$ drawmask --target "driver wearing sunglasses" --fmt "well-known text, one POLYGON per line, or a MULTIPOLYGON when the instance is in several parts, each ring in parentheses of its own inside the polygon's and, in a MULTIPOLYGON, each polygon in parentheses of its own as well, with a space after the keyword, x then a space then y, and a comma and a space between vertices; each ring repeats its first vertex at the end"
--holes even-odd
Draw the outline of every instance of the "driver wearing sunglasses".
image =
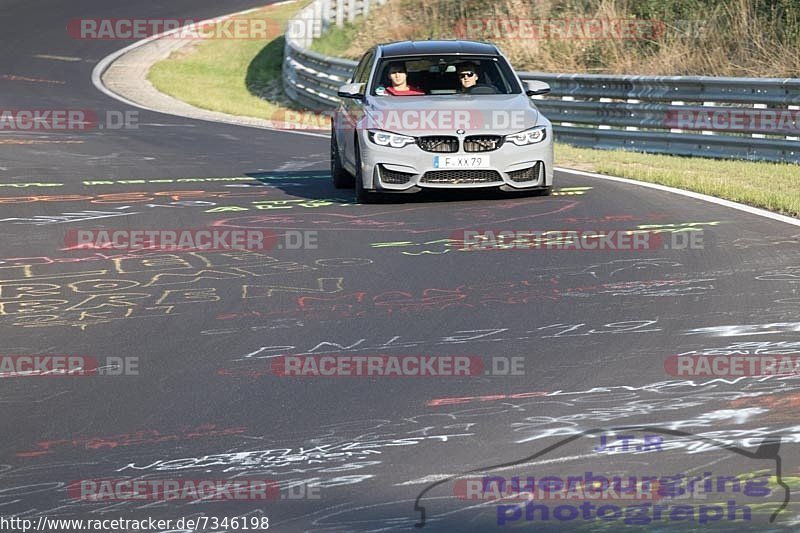
POLYGON ((472 63, 462 63, 457 67, 458 77, 461 85, 460 92, 467 92, 472 87, 476 86, 479 79, 479 76, 476 65, 472 63))

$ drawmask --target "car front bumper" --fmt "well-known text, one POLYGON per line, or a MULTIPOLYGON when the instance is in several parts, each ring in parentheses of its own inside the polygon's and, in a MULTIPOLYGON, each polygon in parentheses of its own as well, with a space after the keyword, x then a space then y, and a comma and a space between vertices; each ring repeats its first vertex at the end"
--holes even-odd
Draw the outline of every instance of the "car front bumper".
POLYGON ((520 147, 506 141, 497 149, 480 152, 467 152, 463 150, 463 142, 458 143, 460 150, 456 152, 442 153, 426 151, 416 144, 398 148, 380 146, 369 140, 367 131, 360 132, 363 183, 366 189, 388 192, 416 192, 424 188, 455 189, 492 187, 507 190, 525 190, 551 187, 553 182, 553 153, 552 130, 548 127, 547 138, 539 143, 520 147), (434 166, 435 156, 489 156, 491 167, 475 169, 441 169, 434 166))

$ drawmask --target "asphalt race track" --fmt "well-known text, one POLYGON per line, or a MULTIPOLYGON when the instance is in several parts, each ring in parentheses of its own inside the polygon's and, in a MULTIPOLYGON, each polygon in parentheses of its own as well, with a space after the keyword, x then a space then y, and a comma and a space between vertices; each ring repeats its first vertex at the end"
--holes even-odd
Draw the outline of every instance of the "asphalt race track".
POLYGON ((328 173, 328 139, 197 121, 130 108, 96 90, 90 81, 93 65, 128 42, 71 39, 66 22, 79 17, 211 17, 262 4, 254 1, 80 1, 0 0, 0 92, 3 109, 88 109, 99 115, 138 110, 138 129, 0 132, 0 355, 67 355, 91 358, 103 368, 89 375, 1 376, 0 517, 97 519, 266 518, 275 531, 388 531, 392 530, 477 531, 510 528, 619 531, 628 525, 667 530, 789 530, 797 520, 797 506, 783 505, 798 477, 800 381, 796 376, 681 377, 669 374, 671 355, 772 357, 800 353, 800 251, 796 226, 686 197, 627 184, 556 173, 556 194, 548 197, 440 193, 374 205, 355 205, 351 192, 333 189, 328 173), (681 500, 636 501, 645 510, 683 505, 683 512, 666 509, 659 517, 631 519, 629 502, 550 502, 549 519, 523 500, 476 497, 469 482, 483 478, 601 476, 763 476, 766 492, 725 484, 681 500), (316 238, 316 245, 255 252, 137 252, 68 249, 70 230, 255 229, 316 238), (283 356, 469 356, 475 375, 301 377, 275 374, 283 356), (269 481, 271 498, 96 499, 81 496, 73 487, 82 480, 269 481), (457 241, 465 230, 647 232, 654 249, 472 249, 457 241))

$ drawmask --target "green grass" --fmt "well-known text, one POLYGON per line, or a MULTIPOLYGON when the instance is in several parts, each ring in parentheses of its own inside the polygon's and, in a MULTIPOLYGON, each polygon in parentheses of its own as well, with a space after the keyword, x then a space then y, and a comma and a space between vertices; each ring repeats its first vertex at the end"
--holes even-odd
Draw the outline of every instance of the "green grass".
MULTIPOLYGON (((284 44, 284 39, 280 33, 271 40, 208 40, 180 50, 167 59, 154 64, 147 76, 149 81, 160 91, 201 108, 236 115, 272 119, 281 116, 285 108, 273 102, 269 102, 255 94, 260 90, 279 86, 284 44)), ((287 20, 298 10, 308 4, 308 0, 259 10, 243 18, 269 18, 277 20, 284 29, 287 20)))
MULTIPOLYGON (((694 191, 751 205, 794 216, 800 216, 800 165, 694 158, 578 148, 556 143, 556 165, 618 176, 694 191)), ((202 108, 236 115, 283 120, 287 109, 279 100, 270 102, 254 94, 260 87, 280 87, 280 71, 283 59, 283 36, 277 36, 272 41, 219 40, 202 42, 154 65, 148 77, 158 90, 202 108)), ((345 48, 359 25, 346 25, 330 32, 315 43, 315 50, 333 55, 345 48)), ((272 17, 285 23, 292 14, 305 5, 306 1, 276 7, 254 13, 250 17, 272 17)), ((303 117, 305 123, 320 124, 311 117, 303 117)))
POLYGON ((800 216, 800 165, 791 164, 681 157, 620 151, 596 150, 556 144, 555 159, 557 165, 665 185, 710 195, 794 216, 800 216))
POLYGON ((333 26, 319 38, 314 40, 310 50, 323 54, 333 56, 339 56, 342 52, 348 48, 353 39, 361 29, 357 20, 353 23, 346 23, 341 27, 333 26))

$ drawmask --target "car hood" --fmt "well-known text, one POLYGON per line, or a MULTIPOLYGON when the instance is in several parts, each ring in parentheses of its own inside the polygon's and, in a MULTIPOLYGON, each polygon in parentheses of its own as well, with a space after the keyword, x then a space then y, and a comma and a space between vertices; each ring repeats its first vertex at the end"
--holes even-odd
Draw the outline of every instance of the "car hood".
POLYGON ((465 134, 510 134, 539 125, 550 124, 537 110, 528 96, 523 93, 518 95, 457 95, 390 97, 370 97, 363 107, 362 127, 404 134, 412 136, 433 135, 454 135, 458 129, 463 129, 465 134))

